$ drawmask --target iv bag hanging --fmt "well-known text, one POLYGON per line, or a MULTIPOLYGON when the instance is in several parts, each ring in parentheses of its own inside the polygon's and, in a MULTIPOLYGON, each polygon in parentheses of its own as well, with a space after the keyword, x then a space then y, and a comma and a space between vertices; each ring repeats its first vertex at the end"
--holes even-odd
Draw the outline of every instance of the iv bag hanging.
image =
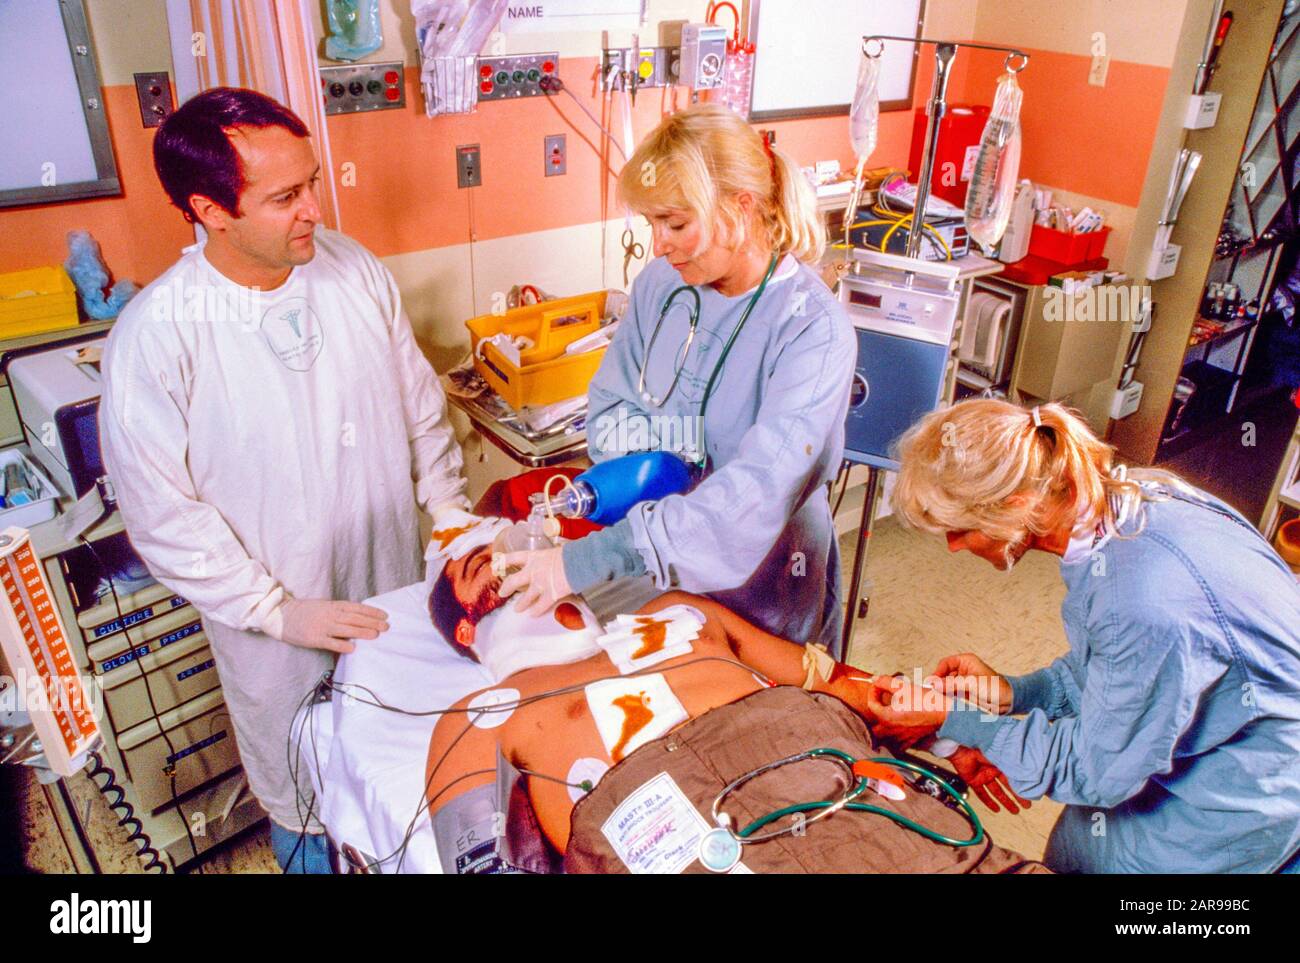
POLYGON ((850 113, 850 140, 860 169, 873 151, 877 145, 879 110, 879 80, 881 57, 869 55, 864 54, 860 61, 857 83, 850 113))
POLYGON ((983 132, 966 200, 966 228, 970 237, 989 249, 1000 240, 1008 224, 1017 184, 1021 144, 1019 116, 1023 95, 1013 72, 1009 71, 999 79, 992 110, 983 132))
POLYGON ((857 219, 857 214, 863 191, 863 175, 867 160, 876 147, 878 134, 880 57, 868 55, 865 51, 860 61, 856 88, 850 111, 850 139, 856 158, 854 182, 845 211, 844 220, 844 243, 846 247, 852 248, 850 229, 857 219))

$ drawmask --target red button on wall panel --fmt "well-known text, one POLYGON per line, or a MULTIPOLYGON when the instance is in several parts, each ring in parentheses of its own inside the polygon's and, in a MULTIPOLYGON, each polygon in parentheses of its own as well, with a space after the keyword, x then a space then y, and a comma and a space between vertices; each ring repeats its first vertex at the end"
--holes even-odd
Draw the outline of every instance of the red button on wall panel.
POLYGON ((482 64, 480 67, 480 76, 483 78, 491 78, 494 71, 493 67, 489 64, 482 64))
POLYGON ((394 84, 398 83, 399 75, 396 70, 388 70, 383 77, 386 84, 394 84))
POLYGON ((401 93, 399 89, 394 87, 391 87, 386 89, 385 95, 387 100, 395 102, 400 99, 401 93))
POLYGON ((490 80, 483 80, 480 84, 480 91, 484 94, 488 94, 492 93, 494 86, 493 82, 490 80))
POLYGON ((551 61, 547 60, 542 65, 542 71, 545 73, 550 73, 554 72, 555 68, 555 64, 551 61))

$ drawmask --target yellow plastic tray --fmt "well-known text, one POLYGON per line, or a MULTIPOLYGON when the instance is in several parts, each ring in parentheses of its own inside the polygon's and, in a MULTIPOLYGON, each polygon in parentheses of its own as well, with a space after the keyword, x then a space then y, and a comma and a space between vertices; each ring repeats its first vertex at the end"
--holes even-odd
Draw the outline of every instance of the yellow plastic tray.
POLYGON ((564 355, 565 348, 572 342, 597 330, 604 312, 606 292, 602 290, 568 298, 553 300, 509 310, 503 314, 478 316, 466 322, 474 352, 476 369, 502 398, 516 410, 526 406, 540 406, 584 394, 604 355, 604 349, 573 355, 564 355), (516 366, 492 344, 486 344, 480 356, 478 342, 501 332, 530 339, 535 346, 520 353, 520 365, 516 366))
POLYGON ((10 338, 73 327, 79 323, 75 286, 61 265, 14 272, 0 275, 0 338, 10 338))

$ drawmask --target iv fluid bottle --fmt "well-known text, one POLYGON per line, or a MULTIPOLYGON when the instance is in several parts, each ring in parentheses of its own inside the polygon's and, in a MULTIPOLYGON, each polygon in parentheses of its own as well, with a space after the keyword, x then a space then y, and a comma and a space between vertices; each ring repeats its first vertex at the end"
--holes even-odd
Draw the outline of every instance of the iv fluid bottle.
POLYGON ((996 244, 1005 232, 1011 213, 1018 176, 1021 145, 1019 115, 1022 93, 1012 73, 1008 73, 1000 79, 992 110, 984 130, 976 159, 965 206, 966 228, 969 236, 987 249, 996 244))
POLYGON ((743 116, 748 114, 750 106, 753 71, 753 54, 742 45, 734 52, 729 52, 727 58, 724 102, 727 107, 743 116))

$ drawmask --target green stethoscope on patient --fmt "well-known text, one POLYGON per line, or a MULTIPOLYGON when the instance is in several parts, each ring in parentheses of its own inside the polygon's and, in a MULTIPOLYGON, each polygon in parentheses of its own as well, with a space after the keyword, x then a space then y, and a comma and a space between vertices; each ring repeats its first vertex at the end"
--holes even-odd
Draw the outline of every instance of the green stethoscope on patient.
POLYGON ((812 823, 845 809, 883 816, 932 841, 955 847, 968 847, 980 844, 985 838, 982 822, 968 802, 941 777, 922 766, 889 757, 875 757, 860 761, 842 750, 822 747, 808 750, 773 762, 739 776, 724 787, 714 800, 711 814, 717 827, 705 833, 700 845, 699 859, 706 868, 715 872, 730 872, 740 861, 743 847, 800 832, 812 823), (822 759, 843 765, 849 777, 846 789, 837 799, 796 803, 770 812, 738 830, 734 828, 731 816, 722 810, 722 803, 730 793, 762 774, 787 765, 809 759, 822 759), (866 761, 907 771, 929 778, 959 805, 971 824, 973 832, 969 839, 960 840, 945 836, 889 809, 855 801, 869 788, 869 779, 854 772, 854 763, 866 761), (805 812, 816 812, 813 816, 797 824, 759 834, 759 830, 784 817, 805 812))
MULTIPOLYGON (((661 308, 641 362, 637 387, 638 394, 643 402, 660 409, 676 388, 686 364, 698 328, 701 311, 701 298, 695 286, 681 285, 672 291, 661 308), (691 302, 688 308, 688 334, 675 360, 673 376, 666 392, 660 396, 653 395, 646 387, 647 366, 655 343, 667 315, 683 294, 688 295, 691 302)), ((716 382, 728 355, 773 275, 780 256, 774 252, 760 283, 748 302, 741 316, 724 345, 706 385, 699 411, 700 444, 693 460, 697 467, 703 467, 707 458, 703 435, 704 416, 716 382)))

